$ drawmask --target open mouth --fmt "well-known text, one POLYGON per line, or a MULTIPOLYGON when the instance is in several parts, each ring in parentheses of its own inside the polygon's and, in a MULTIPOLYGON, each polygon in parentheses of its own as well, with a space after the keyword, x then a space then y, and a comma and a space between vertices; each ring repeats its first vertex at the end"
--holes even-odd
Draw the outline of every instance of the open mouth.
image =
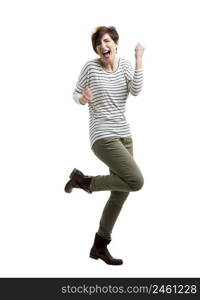
POLYGON ((110 56, 110 52, 112 51, 109 50, 107 50, 103 52, 103 56, 106 58, 109 58, 110 56))

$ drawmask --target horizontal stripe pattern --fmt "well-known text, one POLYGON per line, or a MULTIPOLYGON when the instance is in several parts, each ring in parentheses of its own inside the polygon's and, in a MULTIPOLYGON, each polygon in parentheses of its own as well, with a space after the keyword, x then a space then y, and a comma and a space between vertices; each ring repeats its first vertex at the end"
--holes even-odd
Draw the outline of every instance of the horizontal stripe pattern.
POLYGON ((88 102, 89 112, 89 128, 90 146, 92 146, 96 140, 107 137, 131 137, 131 133, 130 126, 127 121, 125 115, 126 102, 129 95, 137 96, 141 92, 143 84, 143 70, 134 70, 130 61, 124 58, 120 58, 118 69, 114 72, 109 72, 103 69, 98 59, 94 59, 87 62, 83 67, 80 73, 74 92, 73 97, 76 103, 80 104, 79 98, 82 94, 84 88, 89 87, 94 98, 88 102))

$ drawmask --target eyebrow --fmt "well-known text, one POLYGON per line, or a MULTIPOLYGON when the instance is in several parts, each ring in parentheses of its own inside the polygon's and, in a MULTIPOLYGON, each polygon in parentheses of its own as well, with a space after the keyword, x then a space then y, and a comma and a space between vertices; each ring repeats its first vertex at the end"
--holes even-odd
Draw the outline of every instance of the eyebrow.
MULTIPOLYGON (((108 37, 106 38, 104 38, 103 41, 110 40, 112 38, 108 37)), ((97 45, 100 45, 101 41, 100 39, 97 43, 97 45)))

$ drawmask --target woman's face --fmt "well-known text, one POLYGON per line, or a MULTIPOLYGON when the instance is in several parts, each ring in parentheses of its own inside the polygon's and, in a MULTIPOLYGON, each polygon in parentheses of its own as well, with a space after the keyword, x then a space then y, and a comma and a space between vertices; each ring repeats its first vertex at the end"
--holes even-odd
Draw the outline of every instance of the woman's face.
POLYGON ((117 45, 112 39, 108 33, 107 33, 103 35, 99 43, 96 48, 97 53, 100 57, 101 60, 105 62, 113 61, 113 60, 115 57, 117 45))

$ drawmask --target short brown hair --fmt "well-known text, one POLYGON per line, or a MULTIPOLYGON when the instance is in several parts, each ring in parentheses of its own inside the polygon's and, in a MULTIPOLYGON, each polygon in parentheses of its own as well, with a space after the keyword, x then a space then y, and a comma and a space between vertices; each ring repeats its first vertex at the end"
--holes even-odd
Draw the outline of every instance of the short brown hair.
POLYGON ((107 26, 99 26, 94 29, 94 30, 91 37, 92 43, 93 48, 96 53, 97 53, 96 48, 98 44, 99 44, 101 39, 104 34, 108 33, 114 42, 117 43, 119 39, 119 36, 117 31, 115 27, 113 26, 105 27, 107 26))

